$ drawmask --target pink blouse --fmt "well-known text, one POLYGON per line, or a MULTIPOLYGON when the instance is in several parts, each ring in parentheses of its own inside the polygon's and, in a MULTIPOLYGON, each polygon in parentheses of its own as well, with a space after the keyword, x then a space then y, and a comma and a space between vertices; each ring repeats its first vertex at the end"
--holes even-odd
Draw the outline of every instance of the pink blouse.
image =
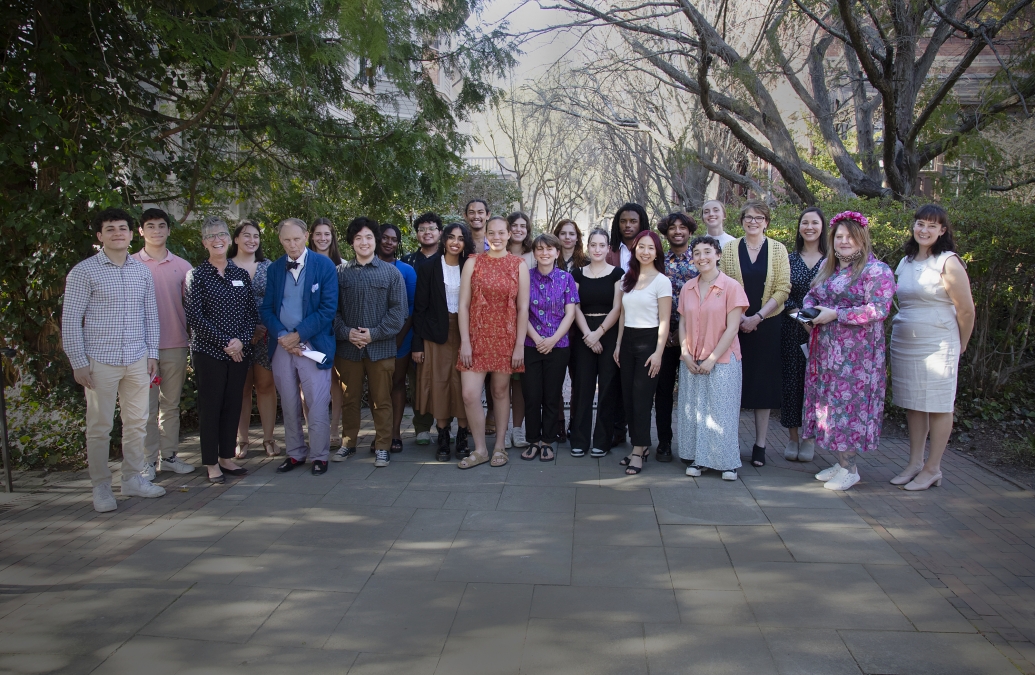
MULTIPOLYGON (((706 360, 714 350, 726 329, 728 312, 737 307, 746 309, 750 304, 742 285, 720 271, 702 304, 699 293, 700 276, 686 282, 680 293, 678 311, 685 327, 687 349, 696 361, 706 360)), ((729 363, 731 354, 741 360, 739 336, 735 336, 730 346, 718 359, 718 363, 729 363)))

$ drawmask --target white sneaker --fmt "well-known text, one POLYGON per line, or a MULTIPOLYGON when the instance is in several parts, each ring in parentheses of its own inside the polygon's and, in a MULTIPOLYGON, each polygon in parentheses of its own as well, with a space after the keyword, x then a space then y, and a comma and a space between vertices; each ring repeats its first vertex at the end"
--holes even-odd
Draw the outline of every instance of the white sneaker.
MULTIPOLYGON (((186 474, 195 471, 196 467, 184 461, 174 454, 171 458, 162 458, 159 460, 158 471, 168 471, 179 474, 186 474)), ((153 480, 152 476, 149 480, 153 480)))
POLYGON ((512 440, 512 436, 513 430, 509 427, 504 434, 504 449, 511 449, 513 445, 512 440))
POLYGON ((153 463, 149 462, 145 462, 144 470, 141 470, 140 475, 149 481, 154 481, 156 476, 156 468, 157 462, 153 463))
POLYGON ((815 479, 824 482, 829 481, 841 471, 844 470, 839 464, 834 464, 834 465, 815 474, 815 479))
POLYGON ((828 481, 824 483, 823 487, 829 490, 840 491, 848 490, 862 479, 857 472, 851 472, 844 469, 828 481))
POLYGON ((703 468, 694 464, 692 464, 687 467, 686 472, 685 472, 687 476, 696 477, 700 477, 703 472, 703 468))
POLYGON ((801 462, 810 462, 813 460, 815 452, 815 439, 810 438, 801 440, 799 444, 797 460, 801 462))
POLYGON ((390 454, 388 450, 375 450, 375 458, 374 467, 385 467, 389 466, 390 462, 390 454))
POLYGON ((93 506, 96 511, 101 513, 113 511, 117 509, 117 503, 112 491, 110 483, 104 483, 93 487, 93 506))
POLYGON ((736 470, 728 470, 722 472, 722 480, 729 481, 736 481, 738 477, 738 474, 736 470))
POLYGON ((607 452, 601 449, 597 448, 591 448, 590 452, 590 456, 594 458, 601 458, 606 456, 607 452))
POLYGON ((784 455, 785 460, 790 461, 795 461, 798 459, 799 451, 799 441, 788 441, 787 445, 785 446, 784 455))
POLYGON ((526 439, 525 431, 523 426, 513 428, 511 434, 513 447, 518 448, 525 448, 530 445, 526 439))
POLYGON ((131 475, 127 478, 123 478, 121 485, 121 494, 125 496, 135 496, 147 498, 156 498, 165 495, 165 489, 152 483, 141 475, 131 475))
POLYGON ((415 441, 417 445, 429 445, 431 442, 431 435, 429 431, 423 431, 416 434, 416 441, 415 441))

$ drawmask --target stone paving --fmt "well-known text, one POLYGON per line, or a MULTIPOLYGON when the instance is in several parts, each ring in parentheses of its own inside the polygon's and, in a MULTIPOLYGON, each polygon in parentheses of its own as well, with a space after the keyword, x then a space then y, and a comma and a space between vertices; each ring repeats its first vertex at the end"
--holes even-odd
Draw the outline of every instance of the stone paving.
MULTIPOLYGON (((887 484, 907 456, 904 439, 890 438, 860 463, 864 481, 843 495, 825 491, 811 474, 830 463, 827 454, 804 466, 779 457, 787 436, 773 423, 768 467, 742 469, 740 482, 722 482, 716 473, 687 479, 681 463, 649 463, 640 476, 625 476, 615 453, 603 459, 571 458, 563 445, 556 462, 522 462, 513 450, 508 467, 463 470, 433 461, 433 447, 415 446, 411 436, 389 467, 375 470, 365 450, 318 478, 304 470, 277 476, 274 462, 252 453, 249 476, 211 487, 200 470, 188 476, 158 475, 169 493, 159 500, 121 499, 115 513, 95 514, 83 475, 7 502, 0 516, 0 673, 312 673, 387 674, 602 673, 963 674, 1035 673, 1035 502, 1032 495, 956 455, 946 457, 944 487, 911 494, 887 484)), ((196 438, 187 438, 182 455, 197 463, 196 438)), ((741 435, 746 455, 750 447, 746 415, 741 435)))

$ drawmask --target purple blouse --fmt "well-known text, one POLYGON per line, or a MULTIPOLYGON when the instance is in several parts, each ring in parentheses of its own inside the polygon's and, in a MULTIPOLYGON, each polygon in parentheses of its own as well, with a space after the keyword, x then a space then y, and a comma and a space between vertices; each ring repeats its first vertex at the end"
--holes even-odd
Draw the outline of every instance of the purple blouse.
MULTIPOLYGON (((529 302, 528 321, 538 334, 545 338, 551 337, 557 330, 564 317, 566 304, 576 304, 580 302, 576 284, 570 274, 555 267, 549 275, 542 275, 537 266, 529 272, 529 302)), ((556 348, 564 348, 569 346, 569 335, 565 334, 557 343, 556 348)), ((525 346, 534 348, 535 344, 530 337, 526 337, 525 346)))

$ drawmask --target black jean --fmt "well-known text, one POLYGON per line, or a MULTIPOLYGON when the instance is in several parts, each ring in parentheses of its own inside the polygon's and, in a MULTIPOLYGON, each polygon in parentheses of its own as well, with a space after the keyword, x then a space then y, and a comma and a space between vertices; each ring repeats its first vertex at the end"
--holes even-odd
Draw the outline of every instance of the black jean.
POLYGON ((237 433, 243 398, 243 388, 252 362, 247 358, 240 362, 218 360, 199 352, 191 352, 191 358, 196 380, 202 463, 206 465, 216 465, 218 458, 234 458, 237 433))
POLYGON ((651 442, 651 413, 659 377, 650 377, 645 361, 657 350, 658 328, 633 328, 625 327, 620 350, 622 394, 631 442, 633 446, 649 446, 651 442))
POLYGON ((525 370, 521 378, 522 388, 525 404, 525 417, 526 439, 529 443, 542 442, 551 443, 557 441, 556 424, 564 379, 570 355, 570 348, 555 348, 548 354, 540 354, 535 347, 524 346, 525 370))
MULTIPOLYGON (((596 354, 580 340, 572 347, 576 373, 573 382, 571 422, 572 429, 571 448, 587 450, 594 448, 606 451, 611 448, 615 412, 619 403, 620 387, 618 367, 614 360, 614 352, 617 339, 617 327, 613 327, 601 337, 602 353, 596 354), (594 396, 597 398, 597 413, 595 429, 592 425, 594 396)), ((603 321, 604 316, 587 316, 586 320, 591 330, 596 330, 603 321)))
POLYGON ((675 386, 677 382, 681 351, 680 345, 666 346, 663 352, 661 367, 657 377, 657 388, 655 396, 655 417, 659 442, 671 442, 673 438, 672 421, 675 386))

